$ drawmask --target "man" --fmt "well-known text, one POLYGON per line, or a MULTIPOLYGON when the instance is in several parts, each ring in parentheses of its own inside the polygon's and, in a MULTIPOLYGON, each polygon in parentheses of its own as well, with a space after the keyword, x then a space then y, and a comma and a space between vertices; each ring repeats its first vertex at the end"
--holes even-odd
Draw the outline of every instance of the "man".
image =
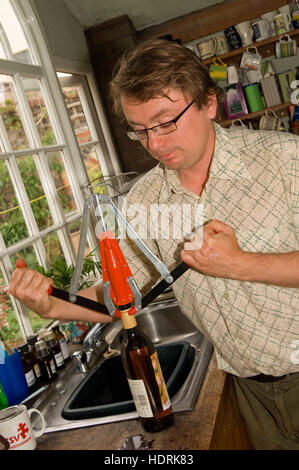
MULTIPOLYGON (((116 111, 124 115, 128 123, 128 137, 138 140, 158 162, 157 166, 138 181, 128 195, 124 210, 129 221, 136 223, 136 209, 144 229, 144 242, 171 270, 183 259, 191 268, 173 284, 173 290, 182 310, 214 344, 218 367, 233 375, 241 412, 245 419, 251 441, 256 449, 299 449, 299 362, 296 358, 296 346, 299 341, 299 255, 298 246, 299 224, 298 214, 299 200, 298 184, 299 178, 298 137, 287 133, 223 129, 213 122, 217 108, 217 88, 199 59, 188 49, 168 41, 156 40, 143 43, 126 53, 116 68, 110 87, 116 111), (169 207, 176 209, 169 225, 161 224, 152 207, 169 207), (186 223, 195 233, 186 243, 186 223), (203 244, 200 230, 196 234, 197 227, 202 226, 203 244), (180 229, 180 236, 173 236, 180 229)), ((28 270, 16 270, 12 276, 10 292, 42 316, 53 318, 64 318, 62 302, 46 296, 49 281, 28 270), (32 284, 40 293, 37 300, 31 292, 32 284)), ((121 240, 121 247, 140 289, 145 293, 160 276, 131 240, 121 240)), ((82 308, 74 307, 72 318, 93 319, 82 308)), ((101 289, 97 288, 92 295, 102 301, 101 289)))

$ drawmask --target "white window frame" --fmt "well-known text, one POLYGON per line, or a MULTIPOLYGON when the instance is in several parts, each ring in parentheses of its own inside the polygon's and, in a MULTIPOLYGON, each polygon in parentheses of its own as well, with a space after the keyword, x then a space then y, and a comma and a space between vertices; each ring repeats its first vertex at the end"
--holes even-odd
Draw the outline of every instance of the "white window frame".
MULTIPOLYGON (((75 254, 67 227, 69 223, 82 218, 84 203, 84 189, 89 184, 86 171, 61 91, 53 59, 49 51, 47 40, 44 36, 31 0, 10 0, 13 7, 24 29, 34 64, 26 64, 17 62, 13 60, 0 60, 1 73, 12 76, 24 129, 29 143, 30 149, 13 151, 7 138, 2 119, 0 119, 0 134, 5 147, 2 151, 0 158, 6 160, 9 173, 15 188, 18 201, 23 213, 27 227, 29 237, 9 247, 5 247, 4 241, 0 233, 0 267, 7 285, 14 268, 9 257, 24 248, 33 245, 38 262, 43 266, 47 267, 46 254, 42 239, 46 235, 51 232, 57 232, 67 263, 75 263, 75 254), (18 168, 16 157, 23 155, 32 155, 41 178, 54 224, 47 230, 39 231, 18 168), (24 91, 21 76, 35 78, 39 80, 57 143, 51 146, 42 146, 24 91), (64 156, 63 161, 66 168, 70 184, 75 200, 77 209, 70 214, 65 215, 58 202, 54 203, 54 197, 56 190, 45 155, 49 151, 61 151, 64 156)), ((101 169, 106 179, 122 172, 121 171, 101 101, 100 102, 91 68, 86 74, 100 123, 97 129, 97 123, 91 130, 96 144, 101 146, 103 152, 98 152, 101 169)), ((18 300, 11 296, 11 300, 19 322, 21 333, 24 338, 33 333, 26 309, 18 300)), ((90 226, 88 234, 88 243, 93 250, 95 244, 95 237, 90 226)), ((2 42, 6 46, 7 59, 13 59, 12 55, 2 30, 2 42)), ((58 68, 62 71, 74 72, 73 62, 71 71, 66 63, 58 68)), ((97 122, 96 116, 91 115, 88 120, 97 122)), ((82 87, 87 85, 82 78, 82 87)))

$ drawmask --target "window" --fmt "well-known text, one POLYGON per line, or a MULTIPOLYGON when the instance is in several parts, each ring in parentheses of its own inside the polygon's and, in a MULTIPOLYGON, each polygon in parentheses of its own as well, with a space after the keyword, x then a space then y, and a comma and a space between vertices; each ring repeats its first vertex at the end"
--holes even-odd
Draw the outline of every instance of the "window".
POLYGON ((64 96, 67 109, 72 125, 88 177, 88 181, 93 187, 95 192, 106 194, 108 190, 103 178, 103 174, 100 166, 100 162, 102 151, 99 139, 99 134, 101 134, 101 130, 96 128, 96 120, 94 115, 94 111, 88 86, 84 77, 76 75, 67 75, 58 73, 60 83, 64 96))
MULTIPOLYGON (((60 78, 61 85, 51 64, 41 31, 27 0, 0 0, 0 63, 1 67, 0 84, 0 322, 1 334, 14 346, 49 322, 40 318, 15 299, 7 295, 7 287, 18 256, 24 257, 29 267, 36 269, 38 265, 47 269, 56 258, 63 259, 68 265, 75 262, 81 218, 88 185, 103 178, 101 167, 108 174, 102 150, 105 145, 105 139, 94 110, 86 81, 83 77, 72 75, 60 78), (60 85, 63 91, 65 102, 61 96, 60 85)), ((90 226, 87 241, 89 251, 97 247, 95 236, 90 226)), ((102 184, 95 191, 107 192, 107 188, 102 184)))

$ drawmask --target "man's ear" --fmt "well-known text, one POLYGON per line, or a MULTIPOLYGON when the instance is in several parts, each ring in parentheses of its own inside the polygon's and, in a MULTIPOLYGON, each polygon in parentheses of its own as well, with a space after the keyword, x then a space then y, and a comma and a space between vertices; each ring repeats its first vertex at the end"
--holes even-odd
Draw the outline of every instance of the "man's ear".
POLYGON ((216 117, 217 109, 217 98, 216 93, 212 93, 214 94, 210 95, 208 103, 206 107, 208 115, 208 116, 210 119, 214 119, 216 117))

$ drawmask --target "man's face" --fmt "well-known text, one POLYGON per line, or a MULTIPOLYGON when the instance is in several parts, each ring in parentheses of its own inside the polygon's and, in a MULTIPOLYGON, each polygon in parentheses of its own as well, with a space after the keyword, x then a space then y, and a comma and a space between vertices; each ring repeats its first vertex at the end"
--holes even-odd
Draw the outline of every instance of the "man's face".
MULTIPOLYGON (((141 140, 141 143, 152 156, 152 157, 161 162, 168 168, 178 170, 190 169, 204 158, 211 157, 214 149, 214 129, 211 120, 215 117, 217 104, 215 97, 212 97, 208 106, 199 110, 194 103, 182 116, 177 122, 177 129, 169 134, 161 135, 154 135, 153 131, 148 131, 148 136, 145 140, 141 140)), ((129 124, 134 130, 147 128, 164 123, 173 119, 183 111, 191 102, 192 98, 186 97, 182 92, 172 89, 167 91, 167 97, 155 98, 145 102, 140 102, 129 96, 122 96, 121 99, 122 108, 129 124)))

